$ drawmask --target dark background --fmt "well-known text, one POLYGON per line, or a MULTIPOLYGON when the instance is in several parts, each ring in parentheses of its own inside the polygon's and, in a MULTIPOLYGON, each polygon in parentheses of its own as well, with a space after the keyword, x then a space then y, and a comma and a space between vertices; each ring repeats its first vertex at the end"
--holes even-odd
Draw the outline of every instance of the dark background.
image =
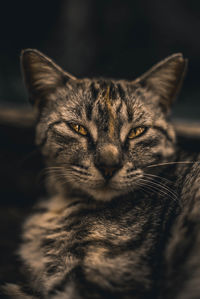
POLYGON ((20 74, 19 58, 21 50, 25 48, 36 48, 52 58, 66 70, 77 76, 102 76, 133 79, 142 73, 155 63, 173 53, 180 52, 189 59, 189 67, 182 94, 176 110, 177 116, 197 119, 200 111, 199 97, 200 93, 199 81, 200 61, 200 0, 194 0, 111 0, 90 0, 22 1, 6 1, 1 5, 0 12, 0 103, 23 105, 27 105, 27 97, 20 74))
MULTIPOLYGON (((8 1, 1 2, 0 9, 0 204, 0 230, 1 235, 0 262, 0 281, 11 281, 15 280, 17 273, 12 253, 17 246, 21 222, 32 204, 38 196, 45 193, 41 171, 43 165, 40 156, 34 146, 34 127, 24 119, 28 112, 24 108, 29 107, 27 96, 21 77, 19 57, 22 49, 27 48, 36 48, 52 58, 67 71, 78 77, 104 76, 109 77, 133 79, 140 75, 155 63, 173 53, 182 52, 185 57, 189 59, 188 71, 181 94, 174 110, 174 117, 192 122, 200 120, 200 86, 199 82, 200 60, 200 0, 96 0, 65 0, 47 1, 43 0, 25 1, 8 1), (17 118, 6 112, 14 107, 20 109, 17 118)), ((190 140, 181 142, 194 150, 197 144, 190 140)))

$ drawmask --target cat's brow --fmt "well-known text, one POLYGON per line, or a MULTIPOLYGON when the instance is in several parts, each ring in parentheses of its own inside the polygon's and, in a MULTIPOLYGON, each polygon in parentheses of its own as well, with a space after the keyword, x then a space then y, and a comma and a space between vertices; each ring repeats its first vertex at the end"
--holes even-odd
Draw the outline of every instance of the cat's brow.
POLYGON ((145 112, 143 111, 144 112, 140 112, 142 113, 134 118, 134 123, 140 123, 142 119, 144 119, 145 112))

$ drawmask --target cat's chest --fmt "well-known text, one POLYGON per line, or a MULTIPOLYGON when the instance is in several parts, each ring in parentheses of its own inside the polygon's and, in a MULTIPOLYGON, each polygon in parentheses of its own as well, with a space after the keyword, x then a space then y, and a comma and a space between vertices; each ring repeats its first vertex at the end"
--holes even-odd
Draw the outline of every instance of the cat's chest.
POLYGON ((150 211, 149 208, 140 206, 129 205, 120 209, 120 207, 109 207, 95 210, 87 208, 73 209, 73 211, 68 211, 68 216, 62 219, 58 219, 60 235, 56 233, 56 244, 62 244, 61 248, 65 248, 65 252, 79 259, 84 260, 92 259, 93 260, 113 260, 124 254, 131 256, 132 253, 143 247, 143 251, 149 250, 160 226, 161 225, 159 211, 155 208, 154 212, 150 211))
MULTIPOLYGON (((65 210, 61 216, 59 215, 52 218, 52 222, 48 221, 44 224, 45 230, 45 236, 53 239, 54 237, 56 243, 61 239, 66 246, 73 243, 78 247, 86 248, 89 246, 99 246, 100 243, 105 248, 112 248, 112 251, 117 250, 121 246, 133 246, 132 244, 138 243, 138 240, 147 238, 150 240, 152 236, 161 224, 162 220, 161 217, 163 212, 163 208, 161 205, 153 206, 141 203, 140 205, 125 202, 125 203, 113 205, 109 205, 104 208, 94 209, 90 207, 79 205, 65 210)), ((44 217, 49 218, 45 214, 44 217)))
POLYGON ((145 259, 145 256, 151 256, 156 249, 162 227, 162 223, 163 207, 159 205, 155 206, 144 204, 139 205, 122 203, 117 205, 109 205, 102 209, 91 209, 86 206, 78 205, 68 208, 61 213, 56 215, 52 212, 48 212, 32 216, 26 224, 24 235, 25 242, 21 248, 21 255, 31 267, 34 267, 37 273, 46 272, 47 282, 50 275, 55 275, 57 272, 66 274, 78 267, 85 277, 93 283, 101 280, 103 284, 111 286, 121 280, 123 287, 128 287, 135 281, 143 281, 143 285, 148 285, 148 279, 150 272, 149 260, 145 259))
POLYGON ((97 284, 100 279, 104 285, 110 286, 115 283, 121 281, 123 286, 128 285, 142 276, 143 276, 144 284, 148 284, 148 276, 150 275, 148 261, 144 261, 144 257, 156 246, 155 241, 157 232, 155 228, 156 224, 156 221, 152 221, 152 216, 145 211, 140 209, 138 210, 133 208, 129 210, 115 211, 115 216, 106 211, 102 215, 101 213, 91 214, 89 213, 82 216, 80 223, 75 225, 73 235, 77 238, 71 239, 71 245, 69 249, 71 254, 81 261, 82 269, 88 280, 89 280, 97 284), (133 269, 135 270, 133 274, 133 269))

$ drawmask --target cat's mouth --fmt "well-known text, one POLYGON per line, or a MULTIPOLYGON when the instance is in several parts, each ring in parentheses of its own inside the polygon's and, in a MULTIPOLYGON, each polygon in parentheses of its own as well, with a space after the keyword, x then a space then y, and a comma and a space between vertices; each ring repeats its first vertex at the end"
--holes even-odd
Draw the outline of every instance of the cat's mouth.
POLYGON ((87 192, 91 195, 97 200, 104 201, 108 201, 114 198, 122 195, 127 193, 129 189, 129 187, 125 184, 127 183, 124 184, 113 178, 113 179, 106 180, 102 180, 100 184, 93 185, 92 188, 88 188, 87 192))
POLYGON ((112 187, 110 181, 106 181, 101 185, 103 186, 96 189, 99 190, 97 189, 101 190, 103 192, 111 191, 112 189, 112 187))
POLYGON ((135 169, 132 165, 128 167, 122 167, 119 169, 112 169, 108 172, 106 168, 103 171, 88 167, 84 166, 76 165, 72 165, 70 171, 70 176, 67 176, 66 179, 70 179, 70 181, 74 187, 79 189, 91 195, 96 199, 104 201, 111 200, 111 199, 135 190, 139 188, 137 182, 140 177, 141 177, 143 173, 141 169, 135 169))

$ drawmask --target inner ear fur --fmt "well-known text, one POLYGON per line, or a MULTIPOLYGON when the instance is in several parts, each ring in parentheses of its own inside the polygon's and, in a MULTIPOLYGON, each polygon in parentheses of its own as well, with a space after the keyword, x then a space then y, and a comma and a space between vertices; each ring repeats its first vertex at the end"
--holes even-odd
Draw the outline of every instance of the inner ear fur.
POLYGON ((160 103, 168 112, 177 95, 181 88, 186 71, 187 67, 187 59, 184 59, 182 53, 178 53, 170 56, 163 60, 159 63, 154 66, 140 77, 133 82, 135 83, 139 83, 144 86, 148 89, 153 91, 155 94, 159 96, 160 103))
POLYGON ((28 90, 30 98, 33 102, 36 98, 39 99, 44 98, 58 87, 64 85, 70 79, 75 80, 76 78, 72 75, 66 72, 61 68, 54 62, 49 58, 37 50, 33 49, 24 49, 21 54, 21 66, 25 84, 28 90))

